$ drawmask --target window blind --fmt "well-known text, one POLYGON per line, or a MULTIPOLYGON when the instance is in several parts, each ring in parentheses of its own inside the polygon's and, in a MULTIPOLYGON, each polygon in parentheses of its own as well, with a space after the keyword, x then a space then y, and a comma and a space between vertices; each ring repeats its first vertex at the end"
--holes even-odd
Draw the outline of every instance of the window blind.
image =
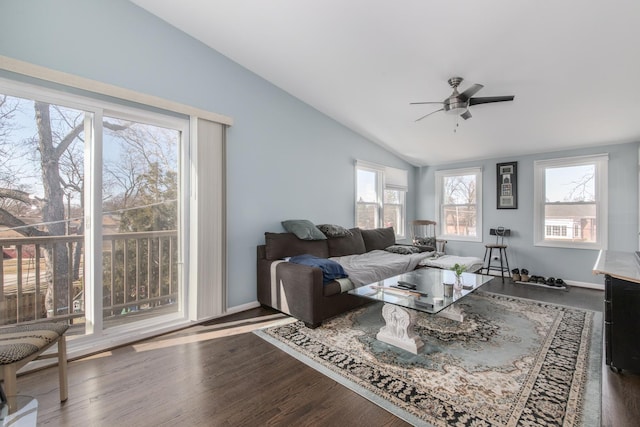
POLYGON ((385 189, 395 190, 407 192, 408 190, 408 173, 406 170, 389 167, 385 167, 384 174, 384 183, 385 189))

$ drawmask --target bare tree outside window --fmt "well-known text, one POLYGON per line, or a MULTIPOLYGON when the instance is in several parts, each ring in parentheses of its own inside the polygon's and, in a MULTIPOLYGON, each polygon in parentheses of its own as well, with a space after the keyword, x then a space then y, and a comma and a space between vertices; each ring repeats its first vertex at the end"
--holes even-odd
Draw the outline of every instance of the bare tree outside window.
MULTIPOLYGON (((82 198, 71 189, 75 185, 82 185, 78 176, 73 176, 73 152, 83 144, 81 136, 84 130, 83 112, 12 97, 3 96, 0 125, 0 150, 4 153, 3 171, 0 175, 0 226, 7 230, 4 234, 27 236, 62 236, 67 234, 65 206, 65 192, 76 201, 82 198)), ((69 274, 70 268, 67 246, 63 243, 52 243, 43 246, 46 287, 45 309, 47 315, 56 315, 57 310, 68 310, 70 298, 69 274)), ((13 279, 20 286, 22 279, 17 277, 23 266, 17 265, 16 275, 13 279)), ((25 254, 19 253, 18 260, 25 254)))
MULTIPOLYGON (((3 253, 0 287, 0 303, 4 304, 0 322, 23 321, 46 316, 70 315, 84 311, 83 296, 84 291, 82 238, 84 203, 85 124, 91 113, 67 107, 4 95, 0 95, 0 243, 3 253), (36 296, 29 313, 17 303, 34 291, 36 296), (18 295, 14 299, 16 319, 8 319, 6 308, 11 295, 18 295), (39 307, 39 295, 45 295, 42 312, 39 307), (23 238, 40 238, 30 243, 23 238)), ((103 209, 110 217, 101 224, 104 232, 129 233, 168 232, 167 237, 148 235, 142 241, 129 234, 132 244, 120 243, 116 246, 122 265, 112 265, 106 273, 110 303, 117 303, 114 294, 120 294, 123 310, 114 310, 114 314, 128 313, 132 308, 139 309, 175 302, 177 268, 163 263, 177 263, 176 246, 178 182, 177 151, 180 138, 180 131, 112 118, 104 118, 104 147, 103 209), (152 291, 156 298, 153 303, 135 304, 152 291), (120 271, 118 280, 114 280, 114 271, 120 271)), ((109 251, 113 263, 115 252, 109 251)))
POLYGON ((476 175, 452 175, 443 178, 443 200, 442 209, 443 221, 446 235, 471 236, 475 236, 477 228, 476 221, 476 175))

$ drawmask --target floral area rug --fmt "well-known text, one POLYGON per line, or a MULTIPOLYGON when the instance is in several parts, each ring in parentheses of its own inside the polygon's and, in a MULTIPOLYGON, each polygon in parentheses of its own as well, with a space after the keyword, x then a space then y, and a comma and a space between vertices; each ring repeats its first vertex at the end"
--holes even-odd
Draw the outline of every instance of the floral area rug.
POLYGON ((462 323, 424 313, 417 315, 416 330, 425 344, 418 356, 375 339, 375 335, 384 323, 379 302, 331 319, 315 330, 307 328, 300 321, 256 331, 258 335, 414 425, 437 426, 600 426, 602 313, 477 291, 457 304, 463 304, 466 316, 462 323))

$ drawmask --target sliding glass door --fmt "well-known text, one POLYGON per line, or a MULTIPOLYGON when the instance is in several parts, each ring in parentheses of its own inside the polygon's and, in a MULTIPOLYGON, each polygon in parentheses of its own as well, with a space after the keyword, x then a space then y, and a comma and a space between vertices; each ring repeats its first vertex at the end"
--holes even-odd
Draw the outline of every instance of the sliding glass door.
POLYGON ((179 311, 181 299, 178 271, 179 249, 178 233, 179 215, 179 150, 183 133, 178 129, 133 120, 104 116, 103 121, 103 176, 102 180, 103 218, 103 298, 104 328, 164 314, 179 311))
POLYGON ((0 82, 0 117, 0 247, 3 257, 0 263, 0 325, 16 324, 47 319, 67 320, 73 324, 70 334, 96 333, 100 330, 184 312, 184 286, 180 271, 183 243, 182 152, 189 120, 134 108, 110 104, 36 88, 0 82))

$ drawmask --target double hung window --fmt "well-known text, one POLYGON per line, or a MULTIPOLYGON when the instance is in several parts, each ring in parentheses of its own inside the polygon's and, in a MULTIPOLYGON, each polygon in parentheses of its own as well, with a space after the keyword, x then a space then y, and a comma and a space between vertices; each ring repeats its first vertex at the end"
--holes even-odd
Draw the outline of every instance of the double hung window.
POLYGON ((607 223, 607 171, 608 159, 607 155, 596 155, 536 161, 534 165, 535 190, 534 195, 534 232, 536 245, 592 249, 606 249, 607 223))
POLYGON ((438 236, 445 239, 455 240, 482 241, 482 168, 474 168, 437 171, 435 175, 436 187, 436 213, 439 230, 438 236))
POLYGON ((400 169, 382 166, 366 162, 358 161, 356 165, 356 226, 365 229, 370 229, 382 227, 393 227, 397 238, 405 238, 406 208, 406 193, 408 189, 407 171, 400 169))

